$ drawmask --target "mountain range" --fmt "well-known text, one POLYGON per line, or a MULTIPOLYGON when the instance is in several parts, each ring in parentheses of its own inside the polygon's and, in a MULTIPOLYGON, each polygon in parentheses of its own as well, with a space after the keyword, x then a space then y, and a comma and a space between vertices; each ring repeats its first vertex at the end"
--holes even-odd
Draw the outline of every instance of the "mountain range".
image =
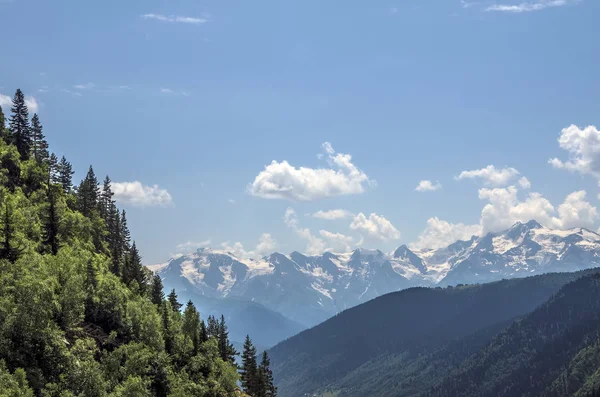
POLYGON ((412 249, 404 245, 389 253, 361 248, 348 253, 326 253, 310 256, 295 252, 288 255, 277 252, 262 258, 239 258, 230 252, 205 248, 149 268, 161 275, 166 289, 175 288, 179 294, 193 300, 205 313, 218 315, 224 313, 230 322, 240 317, 249 316, 247 312, 260 310, 264 323, 257 324, 257 329, 250 329, 258 335, 272 322, 279 324, 279 329, 259 342, 269 347, 303 329, 311 327, 346 309, 360 304, 387 293, 417 286, 442 286, 479 283, 551 272, 570 272, 600 266, 600 235, 584 228, 557 230, 546 228, 533 220, 526 223, 517 223, 507 230, 456 242, 440 249, 412 249))

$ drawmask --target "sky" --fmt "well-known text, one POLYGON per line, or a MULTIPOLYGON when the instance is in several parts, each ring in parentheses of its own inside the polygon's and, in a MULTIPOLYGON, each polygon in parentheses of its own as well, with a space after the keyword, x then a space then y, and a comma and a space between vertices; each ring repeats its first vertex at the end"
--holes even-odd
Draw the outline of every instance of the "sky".
POLYGON ((0 0, 0 103, 6 114, 16 88, 24 90, 31 113, 38 112, 52 150, 75 165, 77 184, 91 163, 99 178, 110 175, 118 205, 127 210, 131 232, 148 265, 205 246, 229 250, 239 256, 260 256, 275 251, 315 254, 325 251, 347 251, 360 247, 390 251, 402 244, 417 248, 436 248, 470 236, 503 230, 517 221, 535 220, 550 228, 600 228, 600 131, 600 24, 600 2, 593 0, 528 0, 316 1, 140 0, 89 2, 85 1, 0 0))

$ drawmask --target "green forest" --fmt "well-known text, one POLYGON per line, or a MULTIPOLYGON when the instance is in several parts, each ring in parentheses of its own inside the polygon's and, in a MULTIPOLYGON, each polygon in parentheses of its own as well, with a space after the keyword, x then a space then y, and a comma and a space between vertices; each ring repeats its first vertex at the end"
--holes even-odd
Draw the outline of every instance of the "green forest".
POLYGON ((202 318, 192 302, 180 303, 176 291, 165 294, 160 277, 153 274, 142 265, 141 255, 129 232, 125 210, 118 209, 111 190, 111 180, 107 175, 101 187, 91 165, 78 187, 73 185, 73 167, 63 155, 60 160, 51 151, 39 117, 35 113, 30 119, 23 92, 16 90, 9 116, 0 108, 0 332, 0 396, 86 397, 165 396, 222 396, 245 395, 264 397, 276 395, 268 355, 258 357, 249 336, 245 342, 241 369, 235 363, 236 352, 230 342, 224 318, 202 318))

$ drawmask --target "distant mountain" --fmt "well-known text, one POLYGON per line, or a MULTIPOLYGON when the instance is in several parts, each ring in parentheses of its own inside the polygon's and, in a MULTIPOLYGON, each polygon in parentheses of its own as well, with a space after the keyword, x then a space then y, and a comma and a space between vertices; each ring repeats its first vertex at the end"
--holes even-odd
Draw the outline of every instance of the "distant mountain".
MULTIPOLYGON (((426 286, 482 283, 509 278, 522 277, 550 272, 570 272, 600 266, 600 235, 586 229, 554 230, 543 227, 535 221, 516 224, 508 230, 454 243, 441 249, 411 249, 404 245, 388 254, 378 250, 358 249, 349 253, 325 253, 321 255, 309 256, 294 252, 288 255, 277 253, 258 259, 239 258, 229 252, 205 248, 160 265, 150 266, 151 270, 159 271, 166 288, 208 298, 254 302, 304 327, 311 327, 346 309, 368 301, 384 294, 416 286, 426 286)), ((270 327, 268 322, 263 327, 270 327)))
MULTIPOLYGON (((280 396, 322 395, 327 392, 342 396, 428 396, 427 390, 442 396, 494 396, 502 394, 480 393, 486 387, 473 387, 474 392, 465 393, 482 373, 498 382, 498 387, 507 380, 501 378, 508 368, 515 371, 520 368, 524 376, 529 370, 515 364, 523 356, 532 356, 531 365, 539 366, 547 356, 535 357, 536 348, 541 345, 563 349, 562 345, 553 344, 546 336, 551 335, 554 323, 556 334, 560 334, 570 324, 574 329, 585 316, 598 316, 599 286, 588 290, 581 296, 577 295, 578 286, 561 287, 582 277, 597 274, 597 269, 576 273, 549 274, 526 278, 500 281, 488 284, 443 288, 413 288, 383 296, 343 312, 310 330, 304 331, 269 350, 280 396), (552 301, 561 302, 556 314, 540 309, 531 314, 545 323, 542 334, 536 335, 534 329, 536 322, 513 321, 526 315, 560 291, 552 301), (507 354, 499 354, 494 350, 496 345, 511 347, 507 354), (576 294, 576 298, 561 298, 562 293, 576 294), (496 367, 496 361, 500 358, 507 360, 496 367), (539 343, 525 344, 539 337, 539 343), (511 323, 510 332, 501 330, 511 323), (456 387, 456 393, 448 391, 453 389, 449 386, 456 387), (527 328, 521 328, 520 324, 528 324, 527 328), (473 364, 471 357, 478 357, 473 364)), ((600 333, 595 321, 585 333, 592 342, 592 329, 600 333)), ((569 351, 579 348, 582 341, 581 337, 577 345, 568 345, 569 351)), ((509 392, 506 396, 523 395, 509 392)), ((566 339, 557 339, 563 343, 568 343, 566 339)), ((600 284, 596 278, 593 285, 600 284)))

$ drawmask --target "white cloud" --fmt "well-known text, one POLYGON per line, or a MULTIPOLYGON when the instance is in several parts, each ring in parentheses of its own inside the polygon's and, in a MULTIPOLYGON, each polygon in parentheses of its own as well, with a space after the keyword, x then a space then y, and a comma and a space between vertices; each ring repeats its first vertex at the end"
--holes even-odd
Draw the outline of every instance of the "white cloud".
POLYGON ((519 175, 519 171, 513 168, 496 169, 495 165, 489 165, 485 168, 479 169, 478 170, 462 171, 459 176, 455 177, 456 180, 470 179, 474 179, 478 178, 482 179, 485 185, 498 187, 505 186, 512 180, 519 175))
MULTIPOLYGON (((0 106, 2 106, 6 117, 8 120, 10 109, 13 105, 11 97, 6 95, 0 94, 0 106)), ((36 113, 39 109, 39 104, 36 98, 32 96, 25 96, 25 103, 30 113, 36 113)))
POLYGON ((300 228, 297 215, 294 209, 288 206, 284 215, 283 219, 286 225, 295 231, 298 236, 307 242, 305 253, 309 255, 316 255, 320 254, 325 251, 326 246, 324 241, 316 236, 307 228, 300 228))
POLYGON ((539 11, 547 8, 564 6, 578 2, 580 0, 538 0, 538 1, 515 3, 517 4, 494 4, 485 8, 485 11, 492 12, 523 13, 535 11, 539 11))
POLYGON ((167 88, 161 88, 160 91, 161 93, 166 95, 181 96, 185 96, 187 97, 191 95, 186 91, 180 90, 178 91, 167 88))
POLYGON ((115 200, 116 200, 124 204, 129 204, 133 206, 142 207, 158 206, 163 207, 172 205, 173 203, 172 197, 166 189, 162 189, 157 185, 150 186, 144 185, 138 181, 131 182, 116 182, 112 184, 115 200))
POLYGON ((442 188, 442 186, 439 182, 433 183, 432 181, 428 180, 421 180, 418 185, 415 189, 415 191, 421 192, 434 191, 438 190, 442 188))
POLYGON ((351 251, 354 245, 353 237, 345 235, 339 233, 335 233, 325 230, 320 230, 319 233, 322 238, 327 242, 327 247, 322 251, 337 252, 347 252, 351 251))
POLYGON ((232 199, 228 199, 228 201, 227 199, 228 203, 232 204, 236 204, 236 200, 232 199))
POLYGON ((80 84, 74 85, 73 88, 79 90, 86 90, 91 89, 95 87, 95 84, 90 82, 91 83, 80 84))
POLYGON ((314 218, 328 220, 336 220, 348 218, 354 216, 350 211, 342 209, 331 209, 333 210, 323 211, 321 210, 317 212, 312 214, 313 219, 314 218))
POLYGON ((190 24, 203 24, 209 21, 207 17, 197 17, 177 16, 173 15, 169 16, 159 14, 155 14, 149 13, 150 14, 145 14, 141 16, 143 19, 147 19, 156 20, 164 22, 170 22, 190 24))
POLYGON ((200 248, 204 248, 210 246, 211 242, 210 238, 209 240, 199 241, 189 241, 182 243, 181 243, 176 246, 176 250, 178 254, 185 254, 196 251, 196 250, 200 248))
POLYGON ((259 237, 259 242, 255 250, 256 254, 262 256, 272 253, 275 249, 277 245, 276 240, 268 233, 264 233, 259 237))
POLYGON ((537 192, 529 193, 523 202, 517 197, 517 189, 514 185, 507 188, 479 189, 479 199, 490 201, 482 210, 480 223, 484 233, 504 230, 518 221, 525 222, 534 219, 546 227, 562 229, 576 227, 583 227, 592 228, 598 218, 598 211, 586 199, 586 192, 582 190, 574 192, 568 195, 563 203, 559 205, 557 211, 550 201, 537 192))
POLYGON ((253 182, 248 188, 248 192, 255 196, 270 199, 283 199, 305 201, 309 201, 337 196, 363 193, 366 185, 374 185, 374 181, 370 180, 366 174, 352 163, 352 157, 348 154, 336 153, 327 141, 322 145, 327 155, 330 168, 322 168, 316 169, 305 167, 296 168, 285 161, 280 162, 274 161, 258 174, 253 182))
POLYGON ((563 129, 558 140, 560 148, 566 150, 569 155, 569 159, 565 161, 555 158, 550 159, 549 162, 554 168, 564 169, 586 175, 590 175, 599 180, 600 180, 600 131, 594 126, 588 126, 582 129, 574 125, 563 129))
POLYGON ((417 241, 411 244, 411 247, 418 249, 427 248, 431 248, 435 249, 445 247, 459 240, 469 240, 473 235, 477 236, 481 235, 482 227, 479 225, 466 225, 462 223, 453 224, 435 217, 428 219, 425 231, 419 236, 417 241))
POLYGON ((531 188, 531 184, 529 180, 525 177, 521 177, 518 182, 519 186, 523 189, 527 189, 531 188))
POLYGON ((376 214, 377 213, 371 213, 368 218, 363 213, 359 213, 353 220, 349 229, 360 232, 367 237, 382 241, 398 240, 401 236, 400 232, 395 228, 391 222, 384 217, 376 214))

